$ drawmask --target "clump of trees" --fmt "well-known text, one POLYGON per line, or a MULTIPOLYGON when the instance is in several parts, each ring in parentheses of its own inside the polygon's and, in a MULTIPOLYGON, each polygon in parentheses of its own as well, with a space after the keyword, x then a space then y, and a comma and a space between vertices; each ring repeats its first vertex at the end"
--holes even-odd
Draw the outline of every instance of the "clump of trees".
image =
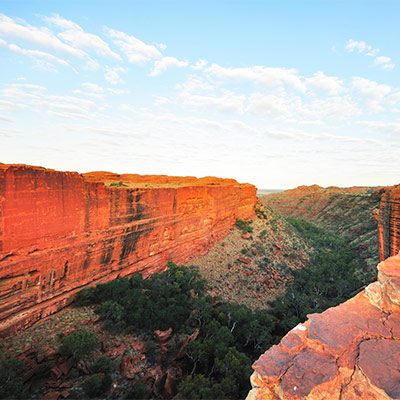
POLYGON ((361 263, 356 252, 351 246, 348 238, 335 235, 308 222, 290 217, 286 219, 294 228, 314 249, 308 267, 300 270, 293 271, 293 282, 288 288, 285 294, 269 303, 269 313, 279 321, 275 326, 274 335, 279 338, 300 322, 305 321, 309 313, 318 313, 343 302, 352 297, 371 281, 371 276, 360 268, 361 263))
POLYGON ((167 272, 155 274, 145 281, 139 273, 128 279, 124 278, 84 290, 78 294, 76 301, 78 305, 94 304, 103 322, 103 327, 114 332, 134 332, 148 338, 146 344, 149 353, 155 350, 155 344, 151 344, 154 330, 165 330, 172 328, 176 343, 162 361, 168 366, 168 357, 173 360, 181 346, 179 339, 183 334, 187 335, 199 330, 198 338, 187 345, 181 364, 184 371, 184 378, 178 386, 179 392, 187 399, 200 399, 219 398, 240 399, 245 397, 250 388, 249 379, 251 372, 251 363, 271 345, 273 324, 266 311, 260 310, 255 312, 242 305, 225 303, 206 294, 204 290, 205 282, 194 267, 178 266, 170 262, 167 272))

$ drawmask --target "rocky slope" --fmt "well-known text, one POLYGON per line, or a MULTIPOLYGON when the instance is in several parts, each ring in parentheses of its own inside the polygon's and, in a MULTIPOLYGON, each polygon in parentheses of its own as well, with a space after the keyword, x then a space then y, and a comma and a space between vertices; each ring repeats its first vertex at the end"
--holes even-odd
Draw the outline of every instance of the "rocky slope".
POLYGON ((157 176, 119 175, 106 172, 99 172, 80 175, 74 172, 61 172, 32 166, 0 164, 0 334, 5 335, 13 333, 58 310, 70 302, 74 294, 85 286, 107 281, 141 271, 147 274, 164 269, 168 260, 181 263, 206 252, 219 240, 223 238, 238 218, 245 219, 253 217, 256 198, 256 188, 249 184, 240 184, 231 179, 157 176))
POLYGON ((378 265, 378 281, 371 284, 362 292, 348 301, 336 307, 329 309, 322 313, 309 315, 309 320, 297 326, 284 337, 279 345, 271 347, 253 366, 255 371, 251 377, 252 389, 246 399, 250 400, 307 399, 353 400, 358 399, 383 400, 400 398, 400 265, 400 255, 389 258, 378 265))
POLYGON ((268 195, 261 198, 264 203, 278 213, 284 216, 289 216, 306 220, 334 233, 350 237, 353 246, 357 248, 361 256, 365 260, 367 268, 374 269, 379 260, 378 256, 377 225, 372 212, 379 207, 383 188, 354 187, 350 188, 343 188, 333 187, 323 188, 317 185, 312 186, 301 186, 294 189, 268 195))

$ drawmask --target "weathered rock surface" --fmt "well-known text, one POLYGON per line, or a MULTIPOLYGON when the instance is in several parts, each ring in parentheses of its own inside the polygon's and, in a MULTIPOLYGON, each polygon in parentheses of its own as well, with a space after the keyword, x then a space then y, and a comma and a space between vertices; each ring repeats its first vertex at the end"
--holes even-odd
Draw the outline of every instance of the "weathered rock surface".
POLYGON ((7 335, 19 330, 46 316, 55 312, 70 302, 76 292, 87 286, 140 272, 146 275, 164 269, 168 260, 180 263, 186 262, 191 258, 205 253, 228 232, 237 218, 246 219, 253 216, 256 199, 256 188, 249 184, 240 184, 231 179, 157 176, 119 175, 106 172, 98 172, 81 175, 75 172, 64 172, 23 165, 0 165, 0 335, 7 335), (127 186, 109 186, 121 181, 127 186))
POLYGON ((284 337, 279 345, 272 347, 252 365, 255 371, 251 377, 252 389, 246 399, 251 400, 305 399, 310 400, 359 400, 364 399, 375 400, 400 399, 400 254, 389 258, 378 265, 378 281, 371 284, 355 297, 336 307, 329 309, 322 313, 309 315, 309 320, 293 329, 284 337))
POLYGON ((379 236, 379 252, 381 261, 389 257, 397 254, 400 250, 400 185, 396 185, 396 186, 385 188, 380 205, 379 209, 375 210, 374 215, 378 222, 379 236))

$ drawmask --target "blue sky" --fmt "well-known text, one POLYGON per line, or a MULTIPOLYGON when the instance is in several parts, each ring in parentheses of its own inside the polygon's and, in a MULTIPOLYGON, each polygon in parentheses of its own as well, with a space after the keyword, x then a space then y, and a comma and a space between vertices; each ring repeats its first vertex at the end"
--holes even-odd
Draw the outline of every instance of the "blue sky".
POLYGON ((60 170, 129 172, 133 173, 232 177, 241 182, 250 182, 261 188, 289 188, 304 184, 319 184, 323 186, 388 185, 400 183, 400 43, 400 1, 330 1, 326 0, 304 1, 90 1, 62 0, 44 1, 0 0, 0 162, 39 165, 60 170))

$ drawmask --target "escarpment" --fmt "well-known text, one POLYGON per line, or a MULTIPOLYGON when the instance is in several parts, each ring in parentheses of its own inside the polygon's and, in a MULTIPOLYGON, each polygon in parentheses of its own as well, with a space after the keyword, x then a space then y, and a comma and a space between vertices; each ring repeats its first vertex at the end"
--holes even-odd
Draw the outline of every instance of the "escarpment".
POLYGON ((167 261, 182 263, 206 252, 228 232, 238 218, 245 219, 253 217, 256 198, 256 188, 249 184, 240 184, 231 179, 157 176, 119 175, 106 172, 96 172, 81 175, 75 172, 64 172, 23 165, 0 165, 0 335, 7 335, 22 329, 68 305, 76 292, 87 286, 140 272, 146 275, 165 269, 167 261))

